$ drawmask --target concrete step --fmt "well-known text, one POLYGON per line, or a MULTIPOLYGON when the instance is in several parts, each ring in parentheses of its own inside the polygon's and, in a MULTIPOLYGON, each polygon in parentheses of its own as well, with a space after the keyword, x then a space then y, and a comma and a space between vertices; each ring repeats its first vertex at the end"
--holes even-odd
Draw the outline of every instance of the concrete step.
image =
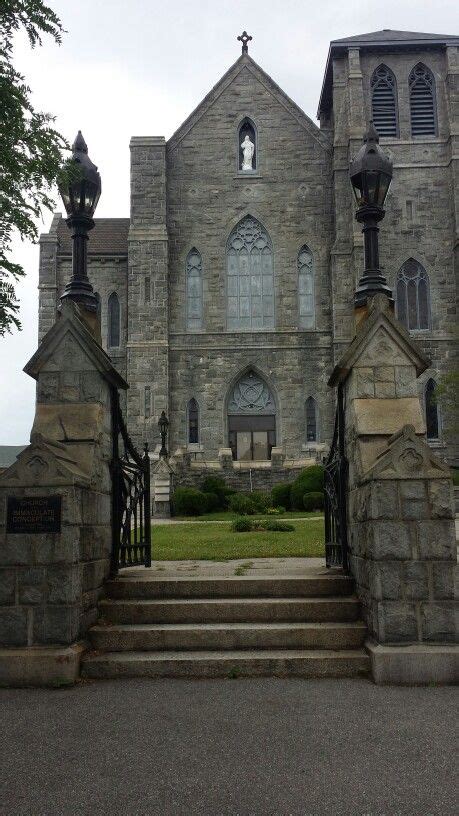
POLYGON ((349 623, 241 623, 173 624, 150 624, 99 626, 92 627, 89 634, 93 648, 100 651, 193 650, 290 649, 350 649, 362 646, 366 635, 366 628, 362 621, 349 623))
POLYGON ((325 622, 354 621, 358 619, 360 607, 357 597, 352 596, 308 598, 301 597, 279 598, 222 598, 188 599, 120 600, 106 599, 99 602, 99 615, 101 624, 189 623, 260 622, 272 623, 281 621, 296 622, 325 622))
POLYGON ((210 577, 199 578, 181 577, 160 578, 149 576, 122 576, 106 583, 106 597, 117 599, 191 598, 234 597, 307 597, 330 596, 334 597, 352 594, 354 587, 354 579, 345 575, 329 573, 323 575, 302 577, 292 576, 259 576, 210 577))
POLYGON ((130 652, 88 653, 82 661, 82 677, 102 679, 128 677, 187 677, 191 678, 220 677, 232 678, 258 676, 339 677, 350 677, 367 675, 370 667, 368 654, 362 649, 341 651, 323 650, 263 650, 249 651, 141 652, 130 652))

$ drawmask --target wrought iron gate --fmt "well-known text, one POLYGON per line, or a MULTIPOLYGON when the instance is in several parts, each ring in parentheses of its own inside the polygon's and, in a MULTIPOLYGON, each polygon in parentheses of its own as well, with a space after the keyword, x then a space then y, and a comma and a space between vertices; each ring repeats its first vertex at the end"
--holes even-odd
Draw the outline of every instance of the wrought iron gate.
POLYGON ((112 574, 116 574, 119 568, 131 566, 151 566, 151 518, 150 495, 150 463, 147 443, 145 443, 143 457, 136 451, 128 434, 119 403, 119 394, 117 388, 112 388, 112 433, 113 445, 112 468, 112 574))
POLYGON ((331 449, 325 464, 324 496, 325 500, 325 541, 326 567, 342 567, 343 571, 348 571, 347 522, 347 497, 348 463, 345 454, 345 443, 344 398, 342 385, 338 385, 338 398, 333 439, 331 449))

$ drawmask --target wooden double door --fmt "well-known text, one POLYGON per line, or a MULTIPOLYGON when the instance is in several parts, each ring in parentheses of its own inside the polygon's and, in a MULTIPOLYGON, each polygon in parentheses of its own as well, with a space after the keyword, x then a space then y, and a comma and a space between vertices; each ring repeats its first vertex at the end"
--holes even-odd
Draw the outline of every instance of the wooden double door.
POLYGON ((228 417, 229 437, 229 446, 232 451, 233 459, 241 461, 263 461, 271 459, 271 451, 276 443, 276 424, 274 415, 238 415, 228 417))

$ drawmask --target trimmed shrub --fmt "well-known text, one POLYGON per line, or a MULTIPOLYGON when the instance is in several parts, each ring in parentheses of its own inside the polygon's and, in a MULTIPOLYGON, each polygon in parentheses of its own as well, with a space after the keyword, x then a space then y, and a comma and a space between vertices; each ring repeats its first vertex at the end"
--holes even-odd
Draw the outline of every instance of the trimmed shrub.
POLYGON ((283 532, 291 532, 295 530, 295 527, 291 524, 273 519, 270 519, 263 522, 263 529, 268 531, 283 532))
POLYGON ((204 493, 194 488, 184 487, 179 487, 174 492, 171 499, 173 515, 196 516, 200 515, 207 510, 206 496, 204 493))
POLYGON ((217 509, 226 509, 228 505, 228 499, 229 495, 232 491, 227 486, 223 478, 216 476, 207 476, 203 481, 201 487, 203 493, 217 495, 219 503, 217 509))
POLYGON ((232 523, 231 527, 232 531, 237 532, 250 532, 252 529, 252 521, 245 516, 241 516, 243 517, 236 518, 232 523))
POLYGON ((318 493, 323 491, 324 479, 324 468, 320 465, 314 465, 303 470, 292 484, 290 493, 292 509, 303 510, 304 508, 303 498, 304 494, 314 492, 318 493))
POLYGON ((303 506, 306 511, 323 510, 324 508, 324 496, 323 492, 312 492, 310 493, 306 493, 303 497, 303 506))
POLYGON ((205 497, 206 505, 205 510, 209 513, 219 510, 221 507, 219 496, 217 494, 209 492, 204 492, 203 494, 205 497))
POLYGON ((231 496, 229 503, 229 507, 231 511, 243 516, 248 515, 254 515, 257 509, 254 503, 250 497, 244 494, 240 493, 236 493, 231 496))
POLYGON ((285 510, 289 510, 291 506, 291 498, 290 494, 291 488, 291 483, 281 483, 274 486, 271 491, 271 498, 273 506, 276 507, 281 506, 285 508, 285 510))
POLYGON ((254 491, 246 495, 254 504, 257 512, 265 513, 272 505, 270 493, 267 493, 256 491, 254 491))

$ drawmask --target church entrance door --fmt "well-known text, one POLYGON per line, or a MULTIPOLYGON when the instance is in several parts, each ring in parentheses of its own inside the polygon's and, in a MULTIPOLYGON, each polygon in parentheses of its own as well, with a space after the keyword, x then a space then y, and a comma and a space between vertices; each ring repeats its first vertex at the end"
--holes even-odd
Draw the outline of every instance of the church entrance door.
POLYGON ((272 447, 276 445, 275 434, 275 416, 255 416, 246 415, 242 416, 229 416, 229 445, 232 451, 234 459, 241 461, 262 461, 270 459, 272 447))

